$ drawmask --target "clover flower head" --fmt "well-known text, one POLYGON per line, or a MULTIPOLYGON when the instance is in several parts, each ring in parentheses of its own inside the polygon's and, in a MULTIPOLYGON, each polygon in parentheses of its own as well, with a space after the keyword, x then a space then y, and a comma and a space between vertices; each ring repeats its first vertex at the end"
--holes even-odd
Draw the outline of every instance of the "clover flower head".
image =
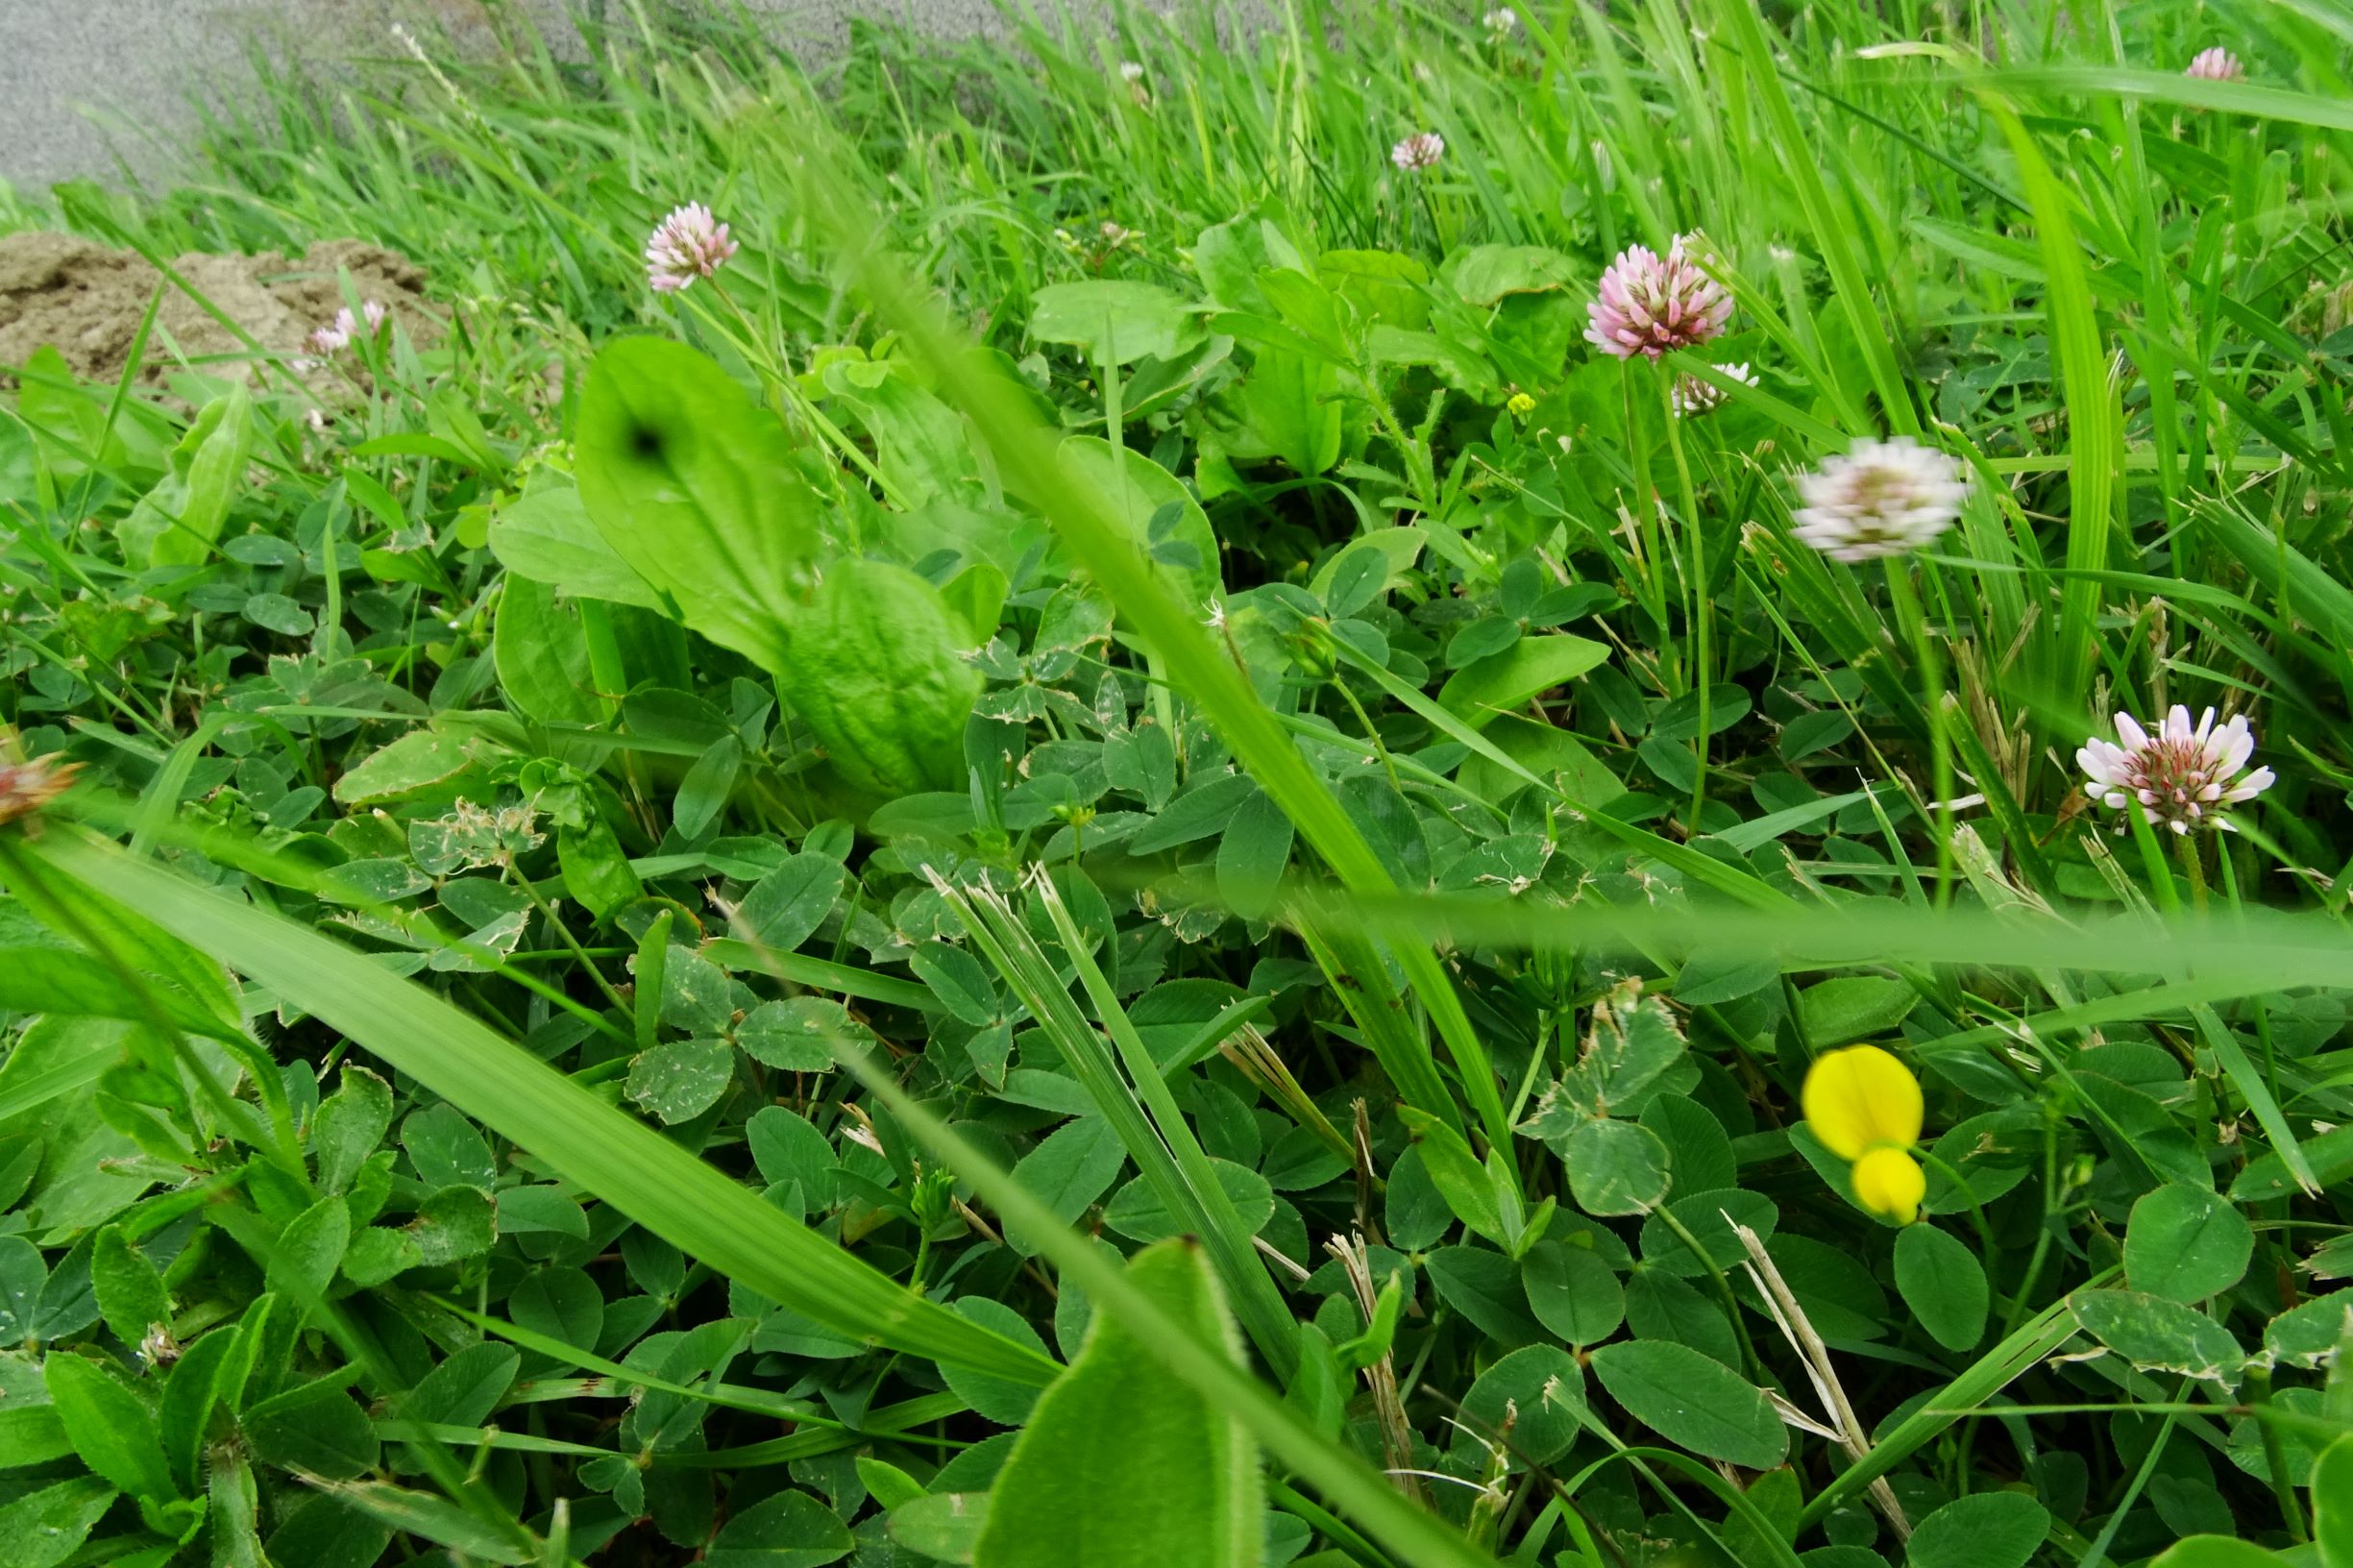
POLYGON ((1967 497, 1968 485, 1953 457, 1903 435, 1883 442, 1867 437, 1846 453, 1828 458, 1818 472, 1800 477, 1798 486, 1805 504, 1796 512, 1794 534, 1800 541, 1834 559, 1852 562, 1899 554, 1923 547, 1951 525, 1967 497))
POLYGON ((1509 412, 1518 417, 1525 418, 1536 407, 1536 402, 1533 397, 1524 392, 1514 392, 1507 401, 1507 406, 1509 412))
POLYGON ((1141 63, 1134 61, 1122 61, 1118 67, 1118 73, 1122 81, 1131 86, 1141 84, 1145 75, 1145 68, 1141 63))
MULTIPOLYGON (((1672 392, 1674 411, 1680 418, 1691 418, 1709 412, 1728 400, 1729 394, 1716 385, 1686 373, 1678 379, 1672 392)), ((1729 379, 1750 386, 1758 385, 1758 379, 1746 361, 1735 363, 1718 363, 1713 368, 1729 379)))
POLYGON ((64 793, 79 770, 79 764, 63 762, 50 755, 21 760, 9 747, 0 747, 0 825, 27 818, 64 793))
POLYGON ((1589 310, 1586 339, 1613 356, 1630 359, 1639 354, 1654 360, 1667 352, 1704 343, 1723 333, 1734 307, 1729 294, 1705 272, 1690 247, 1694 236, 1677 235, 1664 258, 1641 245, 1624 250, 1604 274, 1589 310))
POLYGON ((1925 1191, 1924 1174, 1909 1151, 1922 1135, 1924 1099, 1918 1080, 1899 1059, 1880 1047, 1865 1045, 1828 1052, 1815 1060, 1802 1090, 1802 1110, 1809 1129, 1827 1151, 1850 1164, 1854 1195, 1863 1208, 1902 1224, 1914 1222, 1925 1191))
POLYGON ((709 207, 692 202, 672 210, 650 235, 644 254, 650 286, 656 291, 666 293, 683 290, 699 278, 709 278, 737 252, 739 246, 730 238, 728 225, 717 220, 709 207))
POLYGON ((2243 62, 2227 49, 2218 46, 2208 48, 2195 56, 2184 72, 2187 77, 2217 82, 2233 82, 2243 80, 2245 74, 2243 62))
POLYGON ((1508 7, 1498 7, 1484 12, 1482 19, 1483 26, 1490 35, 1499 39, 1517 34, 1521 24, 1517 12, 1508 7))
POLYGON ((1416 172, 1433 167, 1444 154, 1445 144, 1442 137, 1434 132, 1424 132, 1406 137, 1393 145, 1390 155, 1391 160, 1400 171, 1416 172))
POLYGON ((2254 797, 2276 782, 2268 766, 2245 772, 2255 741, 2243 714, 2217 726, 2213 708, 2207 708, 2194 726, 2187 706, 2174 705, 2153 734, 2128 714, 2119 712, 2114 719, 2120 745, 2096 736, 2089 739, 2075 759, 2089 779, 2089 793, 2104 806, 2123 812, 2137 806, 2151 826, 2165 825, 2180 836, 2199 826, 2233 831, 2227 808, 2254 797))

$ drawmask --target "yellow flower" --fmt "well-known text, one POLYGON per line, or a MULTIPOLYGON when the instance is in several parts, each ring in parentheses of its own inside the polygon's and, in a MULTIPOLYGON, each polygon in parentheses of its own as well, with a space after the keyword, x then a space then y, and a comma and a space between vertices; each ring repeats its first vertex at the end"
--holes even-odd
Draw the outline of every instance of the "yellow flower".
POLYGON ((1851 1164, 1854 1197, 1868 1210, 1905 1225, 1915 1221, 1925 1190, 1924 1174, 1908 1151, 1921 1136, 1924 1103, 1918 1080, 1900 1060, 1877 1046, 1860 1046, 1827 1053, 1814 1062, 1801 1094, 1806 1122, 1826 1148, 1851 1164))
POLYGON ((1507 405, 1509 411, 1516 416, 1524 418, 1536 407, 1535 399, 1524 392, 1516 392, 1509 399, 1507 405))
POLYGON ((1924 1173, 1916 1161, 1905 1151, 1884 1145, 1869 1151, 1851 1166, 1851 1176, 1855 1198, 1865 1209, 1906 1226, 1916 1221, 1925 1190, 1924 1173))

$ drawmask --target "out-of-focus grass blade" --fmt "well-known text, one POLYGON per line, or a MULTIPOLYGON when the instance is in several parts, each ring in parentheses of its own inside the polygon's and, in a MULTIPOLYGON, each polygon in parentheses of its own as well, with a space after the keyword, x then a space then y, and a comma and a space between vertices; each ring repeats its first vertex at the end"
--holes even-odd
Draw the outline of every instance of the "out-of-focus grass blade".
POLYGON ((1689 951, 1705 946, 1780 962, 1792 969, 1909 963, 2170 976, 2197 983, 2203 994, 2263 994, 2303 986, 2353 990, 2353 945, 2333 917, 2249 909, 2234 914, 2228 926, 2187 917, 2166 921, 2139 915, 2074 923, 2055 918, 1968 909, 1942 911, 1877 898, 1851 906, 1796 906, 1774 912, 1709 905, 1538 904, 1524 898, 1428 895, 1381 899, 1294 885, 1284 895, 1329 928, 1354 928, 1377 934, 1410 931, 1505 950, 1689 951))
MULTIPOLYGON (((1132 533, 1114 517, 1097 487, 1061 459, 1055 433, 1039 423, 1026 399, 962 340, 881 247, 871 222, 834 174, 830 152, 805 157, 806 184, 817 215, 884 319, 937 379, 939 394, 968 417, 994 453, 1009 486, 1032 501, 1219 733, 1233 753, 1347 887, 1373 894, 1394 893, 1394 883, 1365 839, 1252 687, 1235 659, 1208 636, 1199 608, 1180 602, 1132 533)), ((1445 970, 1426 942, 1400 936, 1393 956, 1444 1041, 1482 1129, 1495 1147, 1510 1146, 1510 1128, 1492 1064, 1445 970)), ((1388 985, 1378 965, 1350 966, 1353 979, 1377 994, 1388 985)), ((1452 1099, 1422 1107, 1457 1120, 1452 1099)), ((830 141, 813 110, 802 128, 830 141)))
POLYGON ((1989 92, 1980 97, 2008 138, 2036 222, 2047 277, 2046 312, 2067 409, 2070 440, 2068 555, 2058 649, 2047 674, 2063 692, 2086 689, 2096 661, 2100 585, 2094 574, 2105 569, 2123 446, 2120 396, 2110 373, 2070 209, 2070 200, 2013 108, 1989 92))
POLYGON ((2195 516, 2205 532, 2232 555, 2253 579, 2281 600, 2282 619, 2308 621, 2323 628, 2341 646, 2353 646, 2353 592, 2292 543, 2225 502, 2199 503, 2195 516))
POLYGON ((2023 68, 1992 72, 1972 80, 2009 94, 2104 94, 2127 96, 2336 130, 2353 130, 2353 105, 2339 99, 2242 82, 2220 82, 2167 72, 2120 67, 2081 65, 2023 68))
POLYGON ((37 841, 20 841, 16 852, 138 910, 155 923, 268 988, 547 1163, 551 1168, 730 1278, 856 1338, 1039 1386, 1053 1379, 1056 1363, 908 1291, 793 1220, 748 1189, 446 1002, 313 930, 206 890, 72 829, 55 828, 37 841))
POLYGON ((1497 1568, 1493 1558, 1470 1546, 1454 1528, 1409 1503, 1378 1470, 1355 1453, 1322 1437, 1296 1413, 1216 1347, 1204 1344, 1128 1282, 1122 1270, 1108 1262, 1010 1176, 901 1090, 895 1080, 856 1053, 846 1053, 844 1063, 908 1130, 1005 1216, 1036 1237, 1062 1276, 1085 1291, 1096 1311, 1111 1312, 1156 1350, 1171 1372, 1210 1399, 1230 1409, 1278 1462, 1310 1484, 1409 1568, 1497 1568))

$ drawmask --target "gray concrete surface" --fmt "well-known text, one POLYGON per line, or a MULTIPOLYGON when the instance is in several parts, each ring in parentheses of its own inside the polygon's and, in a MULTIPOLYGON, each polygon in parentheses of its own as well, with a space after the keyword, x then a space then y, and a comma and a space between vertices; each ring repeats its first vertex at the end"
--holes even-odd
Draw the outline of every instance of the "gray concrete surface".
MULTIPOLYGON (((275 58, 314 66, 395 53, 394 21, 479 45, 489 38, 482 0, 0 0, 0 179, 32 197, 58 181, 87 177, 120 184, 124 169, 148 184, 185 173, 198 102, 233 103, 251 89, 250 48, 257 41, 275 58)), ((748 0, 751 10, 773 15, 780 35, 803 53, 821 53, 844 35, 851 12, 894 15, 944 36, 986 31, 996 18, 990 0, 748 0)), ((577 40, 568 18, 608 7, 621 15, 628 0, 488 0, 549 30, 551 36, 577 40)))

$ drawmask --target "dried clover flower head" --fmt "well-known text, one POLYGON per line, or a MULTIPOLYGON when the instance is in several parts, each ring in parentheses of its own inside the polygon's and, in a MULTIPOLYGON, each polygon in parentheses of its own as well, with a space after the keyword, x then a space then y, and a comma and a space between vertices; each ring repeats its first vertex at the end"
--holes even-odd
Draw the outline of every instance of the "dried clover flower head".
POLYGON ((29 818, 67 791, 79 770, 79 765, 49 756, 27 759, 20 757, 5 737, 0 737, 0 825, 29 818))

